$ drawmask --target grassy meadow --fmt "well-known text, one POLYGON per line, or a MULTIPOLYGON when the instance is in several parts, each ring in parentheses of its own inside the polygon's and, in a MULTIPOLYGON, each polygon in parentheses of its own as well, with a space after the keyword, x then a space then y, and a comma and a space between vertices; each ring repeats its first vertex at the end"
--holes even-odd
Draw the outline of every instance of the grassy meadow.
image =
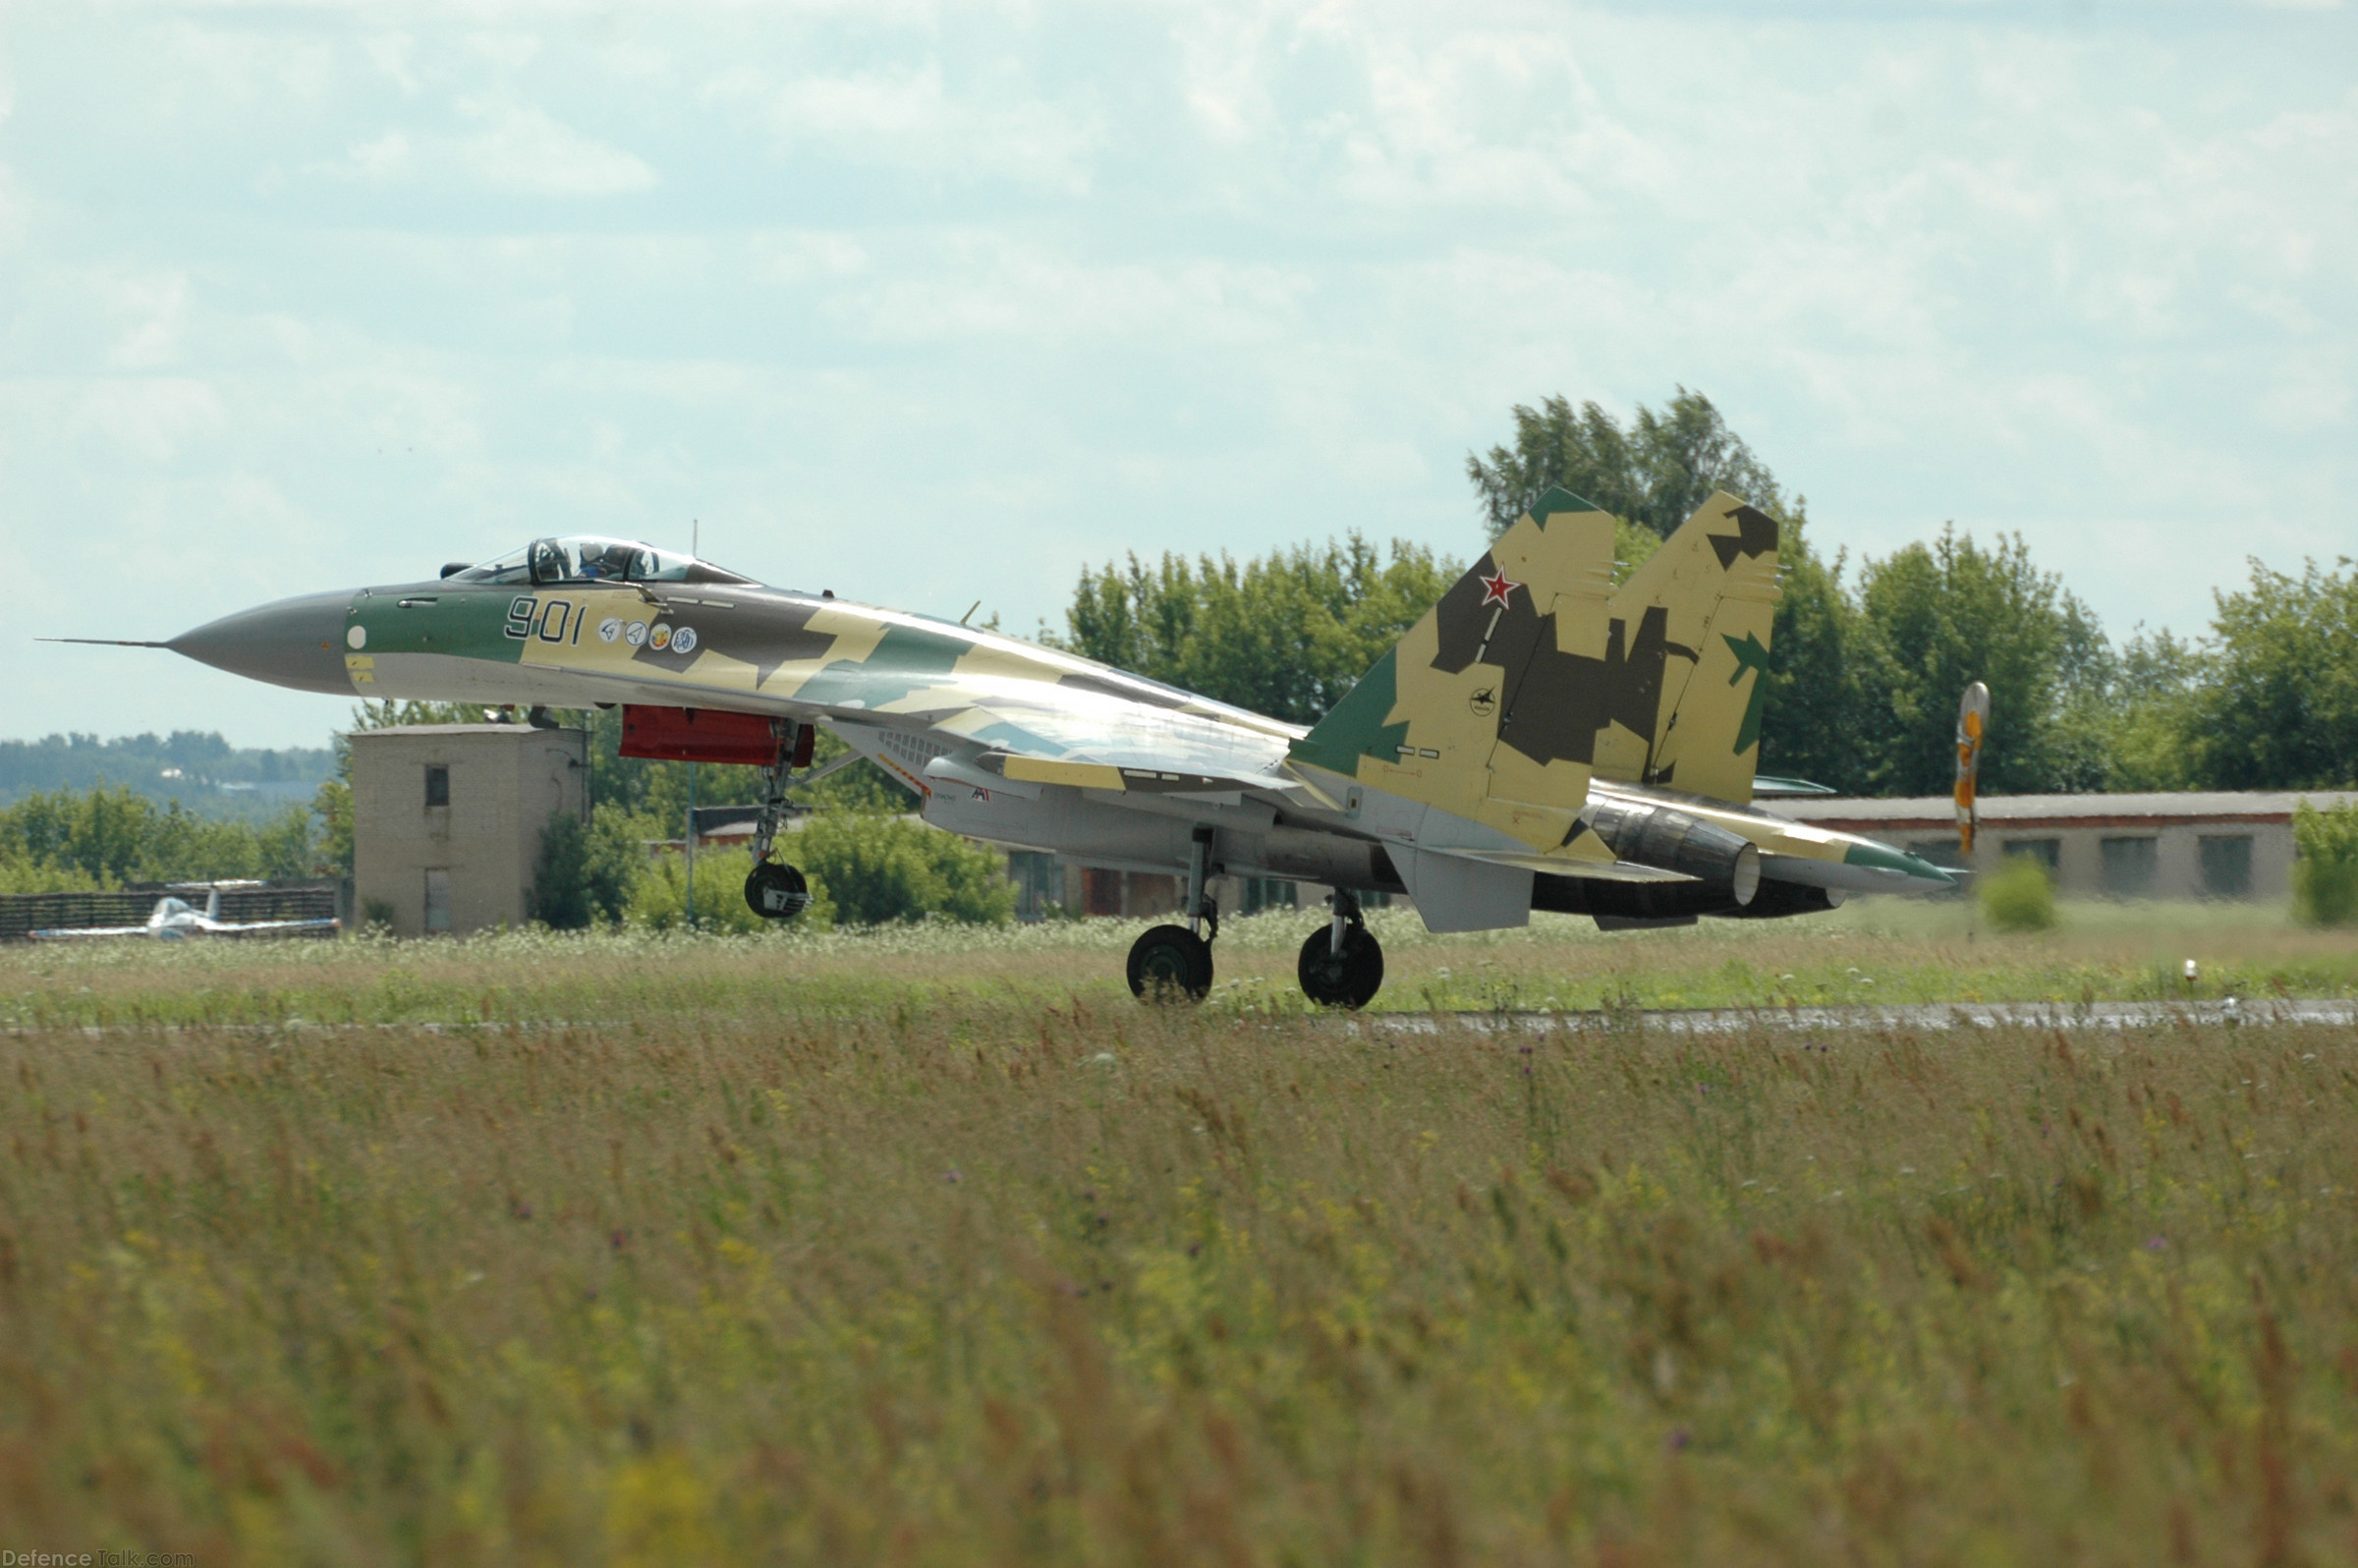
MULTIPOLYGON (((988 927, 942 923, 861 931, 689 935, 640 929, 599 933, 504 932, 458 941, 233 942, 157 948, 143 942, 0 949, 0 1029, 96 1025, 603 1024, 773 1016, 863 1018, 909 1008, 979 1004, 1128 1006, 1122 961, 1144 919, 988 927)), ((1771 922, 1713 922, 1664 931, 1600 933, 1587 918, 1535 914, 1530 928, 1433 937, 1409 911, 1371 911, 1388 972, 1376 1011, 1571 1011, 1959 1001, 2054 1001, 2358 996, 2358 937, 2290 925, 2281 910, 2220 905, 2068 905, 2060 929, 2003 936, 1980 929, 1970 904, 1863 900, 1825 916, 1771 922), (2182 979, 2188 957, 2199 963, 2195 984, 2182 979)), ((1297 951, 1323 912, 1299 911, 1229 921, 1218 937, 1212 1012, 1278 1016, 1306 1012, 1295 976, 1297 951)))
POLYGON ((1664 1036, 1633 1027, 1625 1006, 2169 995, 2194 955, 2201 995, 2358 992, 2358 942, 2248 916, 2086 910, 2040 937, 1970 935, 1962 909, 1869 910, 1832 920, 1600 937, 1568 921, 1482 938, 1426 938, 1384 923, 1396 1008, 1608 1007, 1607 1020, 1542 1034, 1320 1018, 1293 1004, 1289 968, 1309 918, 1240 923, 1221 938, 1222 989, 1202 1009, 1141 1009, 1118 980, 1132 924, 735 941, 639 936, 0 951, 0 1546, 192 1552, 198 1563, 2341 1563, 2358 1548, 2358 1030, 2317 1027, 1664 1036))

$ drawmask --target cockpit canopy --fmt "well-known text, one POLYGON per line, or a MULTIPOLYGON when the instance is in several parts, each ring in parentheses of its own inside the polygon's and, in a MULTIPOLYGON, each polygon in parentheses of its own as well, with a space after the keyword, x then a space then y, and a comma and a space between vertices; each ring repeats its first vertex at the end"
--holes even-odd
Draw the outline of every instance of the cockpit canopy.
POLYGON ((746 584, 753 581, 697 559, 643 543, 602 536, 581 535, 540 539, 492 561, 445 572, 447 580, 489 584, 544 586, 600 582, 746 584))

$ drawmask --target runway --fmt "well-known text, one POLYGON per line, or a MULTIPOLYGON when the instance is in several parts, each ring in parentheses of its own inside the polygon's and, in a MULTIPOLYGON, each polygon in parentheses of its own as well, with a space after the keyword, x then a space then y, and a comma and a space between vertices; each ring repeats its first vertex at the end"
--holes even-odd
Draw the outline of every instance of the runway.
POLYGON ((2358 999, 2276 999, 2255 1001, 2233 998, 2217 1000, 2064 1003, 1955 1003, 1626 1011, 1592 1010, 1549 1014, 1467 1011, 1442 1014, 1362 1014, 1362 1022, 1375 1027, 1415 1032, 1436 1032, 1444 1021, 1463 1027, 1544 1032, 1641 1029, 1650 1034, 1683 1035, 1878 1033, 2015 1029, 2102 1031, 2135 1028, 2302 1025, 2358 1026, 2358 999))

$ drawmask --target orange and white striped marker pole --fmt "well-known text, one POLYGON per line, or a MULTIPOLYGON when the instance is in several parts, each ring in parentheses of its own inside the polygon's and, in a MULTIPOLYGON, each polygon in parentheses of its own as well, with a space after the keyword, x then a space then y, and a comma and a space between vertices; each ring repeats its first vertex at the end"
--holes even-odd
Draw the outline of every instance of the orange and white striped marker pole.
POLYGON ((1985 683, 1977 681, 1967 687, 1960 703, 1956 735, 1957 762, 1954 798, 1962 858, 1971 861, 1978 824, 1978 764, 1991 707, 1991 695, 1985 683))

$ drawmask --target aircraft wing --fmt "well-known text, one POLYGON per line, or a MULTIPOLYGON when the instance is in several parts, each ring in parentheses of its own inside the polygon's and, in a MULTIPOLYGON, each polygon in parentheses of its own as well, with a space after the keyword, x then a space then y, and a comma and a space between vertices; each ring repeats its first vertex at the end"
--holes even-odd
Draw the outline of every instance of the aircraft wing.
POLYGON ((209 934, 223 934, 236 935, 279 931, 338 929, 340 922, 331 918, 234 923, 207 921, 202 928, 209 934))
POLYGON ((41 929, 28 932, 28 937, 33 940, 79 940, 149 936, 153 934, 153 928, 143 924, 138 925, 41 929))
POLYGON ((979 703, 935 721, 936 729, 968 738, 977 749, 964 758, 984 775, 1021 785, 1056 784, 1125 794, 1219 794, 1251 792, 1307 805, 1332 805, 1323 795, 1310 789, 1285 759, 1287 739, 1189 714, 1101 701, 1043 702, 1017 699, 979 703))

